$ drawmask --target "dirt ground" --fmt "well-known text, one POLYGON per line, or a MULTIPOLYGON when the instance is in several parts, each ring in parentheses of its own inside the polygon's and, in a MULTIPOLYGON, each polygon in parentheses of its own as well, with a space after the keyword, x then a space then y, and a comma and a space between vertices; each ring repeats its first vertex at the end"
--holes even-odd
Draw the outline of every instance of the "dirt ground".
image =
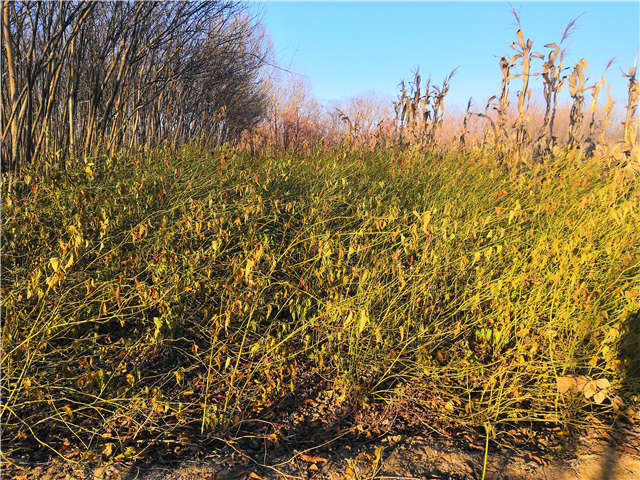
MULTIPOLYGON (((482 478, 484 451, 476 445, 466 445, 458 439, 446 439, 415 435, 409 436, 389 435, 372 441, 353 444, 337 441, 329 442, 300 451, 294 450, 273 455, 268 452, 247 454, 231 445, 209 454, 201 452, 194 458, 170 461, 168 456, 156 456, 134 463, 114 463, 97 467, 81 463, 75 464, 57 460, 19 468, 3 463, 2 479, 32 480, 215 480, 306 479, 329 480, 347 479, 362 480, 421 480, 425 479, 478 480, 482 478)), ((560 453, 541 452, 537 454, 505 451, 492 451, 491 442, 486 464, 485 479, 524 480, 630 480, 640 479, 640 426, 621 428, 609 434, 586 437, 560 453)))

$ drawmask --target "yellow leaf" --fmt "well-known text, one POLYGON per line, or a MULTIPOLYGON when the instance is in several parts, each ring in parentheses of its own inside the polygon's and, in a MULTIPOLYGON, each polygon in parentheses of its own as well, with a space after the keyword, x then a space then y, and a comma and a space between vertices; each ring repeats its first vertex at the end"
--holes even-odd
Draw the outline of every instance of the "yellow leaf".
POLYGON ((382 339, 383 340, 381 331, 380 327, 377 327, 375 331, 376 343, 382 343, 382 339))
POLYGON ((133 447, 127 447, 124 453, 125 457, 132 457, 136 456, 136 449, 133 447))
POLYGON ((587 383, 587 377, 581 377, 563 376, 556 379, 558 391, 560 394, 565 393, 569 391, 573 393, 578 393, 582 391, 587 383))
POLYGON ((181 369, 174 371, 174 374, 176 378, 176 381, 178 385, 182 385, 182 383, 184 378, 184 374, 181 369))
POLYGON ((600 391, 596 393, 593 397, 593 401, 597 404, 601 404, 607 396, 606 391, 604 390, 600 390, 600 391))
POLYGON ((362 309, 360 312, 358 324, 358 334, 361 334, 368 322, 368 314, 366 310, 362 309))
POLYGON ((422 230, 425 235, 429 233, 428 228, 429 223, 431 218, 431 212, 425 212, 422 216, 422 230))
POLYGON ((597 391, 597 387, 595 382, 594 381, 590 381, 585 385, 583 390, 582 392, 585 398, 589 399, 595 395, 597 391))
POLYGON ((377 465, 380 461, 381 460, 384 449, 385 448, 380 446, 375 449, 375 462, 377 465))
POLYGON ((106 443, 102 451, 102 452, 105 456, 109 457, 111 456, 113 452, 114 444, 110 442, 108 443, 106 443))
POLYGON ((52 257, 49 261, 50 265, 54 271, 55 272, 57 272, 59 270, 60 266, 60 259, 57 257, 52 257))

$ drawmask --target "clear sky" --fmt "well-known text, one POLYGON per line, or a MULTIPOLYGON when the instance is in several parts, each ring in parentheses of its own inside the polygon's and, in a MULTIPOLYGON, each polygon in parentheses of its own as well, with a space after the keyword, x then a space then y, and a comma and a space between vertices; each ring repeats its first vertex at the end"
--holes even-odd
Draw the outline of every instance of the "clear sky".
MULTIPOLYGON (((461 66, 452 82, 449 99, 452 104, 464 105, 470 96, 478 106, 498 90, 501 76, 498 64, 499 56, 513 52, 508 45, 515 39, 515 21, 507 2, 263 2, 253 4, 252 8, 259 12, 270 35, 280 64, 306 76, 315 97, 322 102, 341 100, 370 92, 389 97, 395 95, 398 81, 409 78, 413 69, 418 65, 423 78, 430 76, 438 83, 455 67, 461 66)), ((513 2, 513 7, 519 12, 525 36, 534 40, 534 49, 546 54, 545 43, 558 42, 568 22, 573 18, 582 14, 570 39, 566 63, 585 57, 589 61, 587 75, 593 79, 599 78, 607 62, 614 56, 617 60, 605 76, 612 82, 612 94, 620 103, 624 99, 626 83, 621 73, 633 64, 640 42, 640 1, 630 2, 513 2)))

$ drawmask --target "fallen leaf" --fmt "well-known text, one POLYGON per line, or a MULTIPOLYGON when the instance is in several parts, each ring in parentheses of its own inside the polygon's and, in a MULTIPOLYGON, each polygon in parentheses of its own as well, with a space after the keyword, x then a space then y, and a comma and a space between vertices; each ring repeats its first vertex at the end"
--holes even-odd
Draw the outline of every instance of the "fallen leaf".
POLYGON ((586 385, 588 384, 588 378, 583 376, 565 376, 561 377, 557 377, 556 381, 559 394, 569 392, 578 393, 584 390, 586 385))
POLYGON ((589 380, 588 377, 582 376, 578 376, 580 377, 576 377, 576 393, 578 393, 584 390, 585 386, 589 380))
POLYGON ((585 398, 589 399, 595 395, 597 391, 597 387, 595 382, 593 381, 589 381, 585 386, 582 392, 585 398))
POLYGON ((304 454, 300 454, 300 458, 304 461, 314 463, 327 463, 328 461, 326 458, 315 456, 308 455, 304 454))
POLYGON ((574 377, 564 376, 566 377, 558 377, 556 380, 558 392, 562 394, 571 391, 575 388, 576 383, 574 377))
POLYGON ((108 443, 106 443, 102 451, 103 454, 108 457, 111 457, 113 450, 114 444, 110 442, 108 443))
POLYGON ((607 396, 606 391, 604 390, 600 390, 600 391, 596 393, 593 397, 593 401, 597 404, 601 404, 607 396))
POLYGON ((617 395, 611 398, 611 403, 614 410, 614 411, 618 412, 619 411, 624 407, 624 403, 622 399, 617 395))

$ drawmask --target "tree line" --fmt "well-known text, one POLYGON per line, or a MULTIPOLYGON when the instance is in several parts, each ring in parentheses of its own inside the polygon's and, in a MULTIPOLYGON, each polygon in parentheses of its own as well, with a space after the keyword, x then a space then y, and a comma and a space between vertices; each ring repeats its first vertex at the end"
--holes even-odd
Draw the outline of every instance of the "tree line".
POLYGON ((70 158, 84 158, 100 154, 112 155, 122 148, 133 149, 157 146, 166 141, 176 145, 195 138, 205 142, 223 142, 234 138, 261 119, 265 109, 266 95, 263 83, 263 67, 268 63, 269 51, 259 24, 242 3, 224 0, 213 0, 204 2, 170 2, 4 1, 2 5, 2 169, 18 177, 23 166, 46 157, 49 161, 63 164, 70 158))

